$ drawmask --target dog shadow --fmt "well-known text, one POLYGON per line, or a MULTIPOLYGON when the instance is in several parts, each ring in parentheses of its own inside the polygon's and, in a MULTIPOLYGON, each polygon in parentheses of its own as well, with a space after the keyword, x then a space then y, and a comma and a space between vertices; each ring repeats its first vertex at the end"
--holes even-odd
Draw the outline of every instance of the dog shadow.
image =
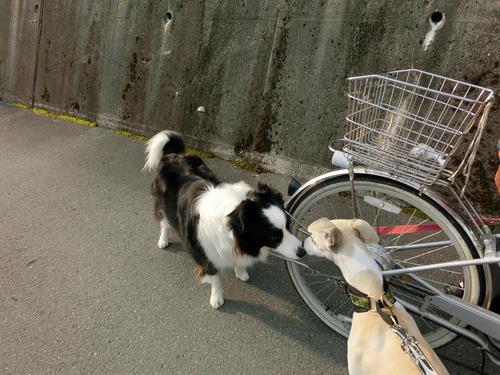
POLYGON ((294 304, 298 304, 304 307, 304 310, 309 311, 303 300, 299 296, 289 276, 285 261, 279 259, 271 258, 264 263, 260 263, 249 269, 250 279, 250 284, 255 287, 284 301, 294 304))
MULTIPOLYGON (((221 307, 220 312, 228 314, 242 314, 254 317, 273 330, 289 338, 330 361, 334 358, 343 358, 336 363, 347 368, 347 342, 345 338, 335 333, 316 317, 299 296, 288 275, 285 262, 275 259, 271 259, 264 263, 260 263, 249 269, 250 279, 247 285, 273 297, 281 301, 288 306, 285 313, 273 309, 265 305, 238 299, 226 299, 226 303, 221 307)), ((232 274, 226 277, 234 277, 232 274)))
POLYGON ((176 241, 171 241, 168 246, 164 248, 163 248, 158 249, 167 253, 187 253, 185 249, 181 243, 176 241))
MULTIPOLYGON (((267 263, 257 265, 249 269, 250 281, 244 285, 270 295, 288 305, 287 313, 275 310, 262 304, 250 302, 246 300, 226 298, 224 305, 217 311, 224 314, 236 315, 241 314, 254 317, 276 332, 290 339, 294 342, 298 342, 309 350, 330 361, 334 358, 343 358, 336 363, 347 368, 346 350, 347 351, 346 339, 336 334, 319 320, 307 307, 297 294, 287 274, 285 264, 281 261, 271 261, 267 263)), ((237 284, 242 282, 234 279, 234 275, 228 271, 223 276, 222 282, 241 293, 241 289, 237 284)), ((163 250, 167 253, 181 254, 186 252, 181 243, 171 242, 167 248, 163 250)))
POLYGON ((304 347, 330 361, 334 358, 342 358, 336 361, 336 365, 347 368, 347 360, 346 356, 347 346, 344 338, 334 333, 320 322, 311 321, 310 318, 299 312, 295 312, 292 316, 287 315, 263 305, 241 300, 230 299, 226 301, 219 311, 225 314, 235 315, 242 314, 254 317, 276 332, 289 338, 294 342, 298 342, 304 347))

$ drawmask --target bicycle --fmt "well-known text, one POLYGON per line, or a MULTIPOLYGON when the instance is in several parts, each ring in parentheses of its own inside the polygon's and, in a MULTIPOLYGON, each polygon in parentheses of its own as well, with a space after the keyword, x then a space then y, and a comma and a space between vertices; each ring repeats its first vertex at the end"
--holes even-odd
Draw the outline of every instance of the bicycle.
MULTIPOLYGON (((291 218, 290 230, 300 238, 307 237, 307 224, 321 217, 335 219, 361 218, 372 224, 379 234, 382 246, 372 246, 372 251, 396 297, 414 316, 427 341, 435 348, 447 344, 459 334, 478 343, 495 364, 500 365, 495 348, 500 342, 500 316, 488 311, 494 291, 490 264, 500 264, 500 257, 495 248, 495 237, 464 194, 471 168, 493 100, 492 90, 419 70, 407 69, 387 73, 348 78, 348 97, 347 132, 343 139, 343 150, 337 150, 330 144, 334 162, 339 160, 344 169, 333 171, 312 179, 300 187, 292 179, 286 208, 291 218), (465 134, 473 129, 473 137, 462 163, 453 171, 446 168, 452 156, 463 142, 465 134), (451 207, 447 198, 454 198, 461 212, 451 207), (459 172, 465 174, 465 183, 458 183, 459 172), (445 198, 437 190, 444 190, 449 197, 445 198)), ((300 261, 287 260, 286 265, 292 281, 299 294, 313 312, 333 330, 348 337, 352 307, 344 291, 344 283, 340 273, 333 263, 323 259, 304 259, 300 261)))

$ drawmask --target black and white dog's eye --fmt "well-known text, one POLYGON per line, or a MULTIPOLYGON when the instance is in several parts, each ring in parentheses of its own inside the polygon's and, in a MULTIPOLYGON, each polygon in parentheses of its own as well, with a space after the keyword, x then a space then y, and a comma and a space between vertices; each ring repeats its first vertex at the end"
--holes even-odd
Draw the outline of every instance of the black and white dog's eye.
POLYGON ((283 236, 281 232, 274 232, 276 233, 272 233, 270 237, 273 240, 281 240, 283 236))

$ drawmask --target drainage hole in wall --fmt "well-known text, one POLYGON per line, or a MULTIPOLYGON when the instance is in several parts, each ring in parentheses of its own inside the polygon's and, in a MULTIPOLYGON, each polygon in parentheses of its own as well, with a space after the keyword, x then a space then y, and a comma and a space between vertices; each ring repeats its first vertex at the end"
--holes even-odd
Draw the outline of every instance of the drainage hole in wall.
POLYGON ((436 26, 440 25, 443 21, 444 15, 443 17, 443 13, 439 11, 436 11, 431 14, 430 19, 432 25, 436 26))
POLYGON ((37 5, 36 3, 34 9, 35 14, 38 13, 39 7, 38 3, 37 5))
POLYGON ((164 23, 168 23, 172 21, 173 16, 171 12, 167 12, 164 17, 164 23))

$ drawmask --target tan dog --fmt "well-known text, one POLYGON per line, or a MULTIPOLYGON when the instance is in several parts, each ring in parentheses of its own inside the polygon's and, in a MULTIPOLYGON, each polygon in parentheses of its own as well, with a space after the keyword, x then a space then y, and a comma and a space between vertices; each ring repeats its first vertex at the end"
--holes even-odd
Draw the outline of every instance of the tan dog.
MULTIPOLYGON (((384 294, 383 278, 379 267, 365 243, 379 243, 379 237, 372 227, 366 222, 362 220, 330 220, 323 218, 312 223, 307 229, 312 235, 304 241, 304 247, 309 254, 329 259, 339 267, 347 283, 372 299, 379 300, 384 294)), ((401 338, 396 335, 375 309, 364 312, 354 312, 348 342, 348 368, 351 375, 366 375, 389 374, 400 375, 421 374, 415 364, 401 348, 401 338)), ((419 331, 414 320, 400 303, 395 302, 391 309, 393 314, 397 317, 400 325, 406 329, 409 336, 414 336, 417 340, 420 348, 431 364, 437 374, 449 374, 436 354, 425 340, 419 331)), ((384 312, 391 312, 388 308, 384 312)))

